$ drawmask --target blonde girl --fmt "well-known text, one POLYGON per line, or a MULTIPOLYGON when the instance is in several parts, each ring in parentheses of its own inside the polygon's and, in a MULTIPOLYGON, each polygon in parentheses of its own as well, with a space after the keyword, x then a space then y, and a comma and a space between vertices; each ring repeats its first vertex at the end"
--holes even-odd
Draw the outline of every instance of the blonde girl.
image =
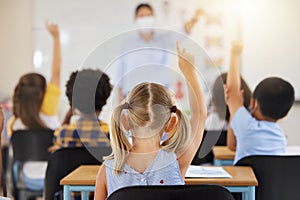
POLYGON ((111 120, 111 141, 113 152, 106 160, 99 170, 96 182, 95 195, 95 200, 104 200, 112 193, 118 189, 128 186, 139 185, 183 185, 185 174, 201 142, 207 113, 204 97, 201 89, 194 64, 194 57, 185 51, 185 49, 181 50, 177 43, 178 61, 179 67, 187 82, 189 99, 191 114, 190 119, 181 111, 176 106, 171 94, 166 88, 159 84, 153 83, 142 83, 134 87, 128 95, 124 103, 115 108, 111 120), (168 132, 168 138, 161 144, 161 137, 164 132, 168 132), (131 137, 131 142, 127 139, 128 131, 131 137))

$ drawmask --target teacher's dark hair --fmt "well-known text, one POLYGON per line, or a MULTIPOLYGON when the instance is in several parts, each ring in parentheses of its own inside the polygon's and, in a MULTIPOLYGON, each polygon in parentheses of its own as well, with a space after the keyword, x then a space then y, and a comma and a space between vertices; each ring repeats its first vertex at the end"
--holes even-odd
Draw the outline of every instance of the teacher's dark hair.
POLYGON ((151 5, 146 3, 141 3, 143 4, 139 4, 136 8, 135 11, 135 15, 137 15, 139 11, 142 7, 145 7, 149 9, 149 11, 150 9, 153 14, 153 9, 151 5))

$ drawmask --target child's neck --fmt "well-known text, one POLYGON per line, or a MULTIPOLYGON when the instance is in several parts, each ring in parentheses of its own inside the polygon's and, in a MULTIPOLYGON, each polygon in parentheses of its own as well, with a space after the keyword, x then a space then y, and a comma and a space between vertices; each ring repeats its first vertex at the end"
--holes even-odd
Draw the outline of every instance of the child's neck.
POLYGON ((265 116, 258 110, 256 111, 252 114, 254 118, 255 118, 260 121, 277 122, 276 121, 276 120, 270 118, 265 116))
POLYGON ((158 139, 157 138, 143 139, 132 138, 132 147, 131 152, 138 153, 142 153, 157 152, 160 148, 160 143, 158 139))

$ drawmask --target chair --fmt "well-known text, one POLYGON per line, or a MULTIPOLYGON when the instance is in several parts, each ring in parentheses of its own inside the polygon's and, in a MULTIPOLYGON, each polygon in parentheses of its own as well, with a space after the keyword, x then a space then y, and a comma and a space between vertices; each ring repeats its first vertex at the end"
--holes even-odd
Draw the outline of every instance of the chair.
POLYGON ((22 165, 27 161, 47 161, 50 154, 47 149, 53 144, 53 130, 46 129, 48 130, 20 130, 14 131, 11 138, 11 142, 13 151, 12 179, 13 183, 13 194, 16 200, 27 199, 38 196, 42 196, 42 191, 33 191, 25 187, 25 186, 20 175, 20 171, 22 170, 22 165))
POLYGON ((225 188, 221 186, 217 185, 178 185, 176 186, 137 186, 122 188, 112 193, 108 198, 108 200, 141 200, 139 199, 148 200, 154 200, 152 199, 159 200, 196 200, 202 199, 217 200, 234 200, 234 199, 230 192, 225 188))
POLYGON ((253 169, 259 184, 256 188, 256 200, 272 200, 295 199, 299 199, 299 191, 300 169, 300 156, 248 156, 238 161, 236 165, 241 166, 251 166, 253 169))
POLYGON ((62 194, 63 187, 59 184, 60 180, 81 165, 98 165, 102 164, 103 160, 103 156, 107 156, 112 152, 111 147, 91 147, 87 149, 84 147, 74 147, 70 148, 64 148, 60 149, 52 154, 49 159, 46 173, 45 184, 45 199, 48 200, 59 199, 62 194))
POLYGON ((213 146, 226 146, 227 140, 227 130, 211 130, 209 131, 205 130, 203 135, 203 139, 199 148, 192 162, 192 165, 198 165, 204 163, 212 163, 213 161, 214 156, 212 150, 213 146))

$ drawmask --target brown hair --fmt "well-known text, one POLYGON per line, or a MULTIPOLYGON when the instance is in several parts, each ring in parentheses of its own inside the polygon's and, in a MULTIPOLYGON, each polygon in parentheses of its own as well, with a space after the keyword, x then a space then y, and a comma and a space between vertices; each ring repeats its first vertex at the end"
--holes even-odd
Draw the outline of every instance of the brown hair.
MULTIPOLYGON (((228 106, 226 105, 224 93, 224 89, 223 84, 226 84, 227 78, 227 73, 222 73, 216 80, 213 86, 212 95, 212 105, 215 107, 216 111, 221 119, 226 119, 224 120, 229 121, 230 114, 229 111, 228 106)), ((242 77, 241 78, 241 89, 245 92, 243 93, 244 97, 244 105, 247 109, 248 108, 250 104, 250 100, 252 95, 251 91, 249 87, 242 77)))
POLYGON ((16 118, 20 118, 24 125, 28 127, 28 129, 42 129, 47 127, 42 121, 39 116, 40 110, 43 100, 45 94, 46 86, 46 82, 45 78, 41 75, 36 73, 29 73, 22 76, 19 81, 14 90, 13 101, 13 113, 16 118))

